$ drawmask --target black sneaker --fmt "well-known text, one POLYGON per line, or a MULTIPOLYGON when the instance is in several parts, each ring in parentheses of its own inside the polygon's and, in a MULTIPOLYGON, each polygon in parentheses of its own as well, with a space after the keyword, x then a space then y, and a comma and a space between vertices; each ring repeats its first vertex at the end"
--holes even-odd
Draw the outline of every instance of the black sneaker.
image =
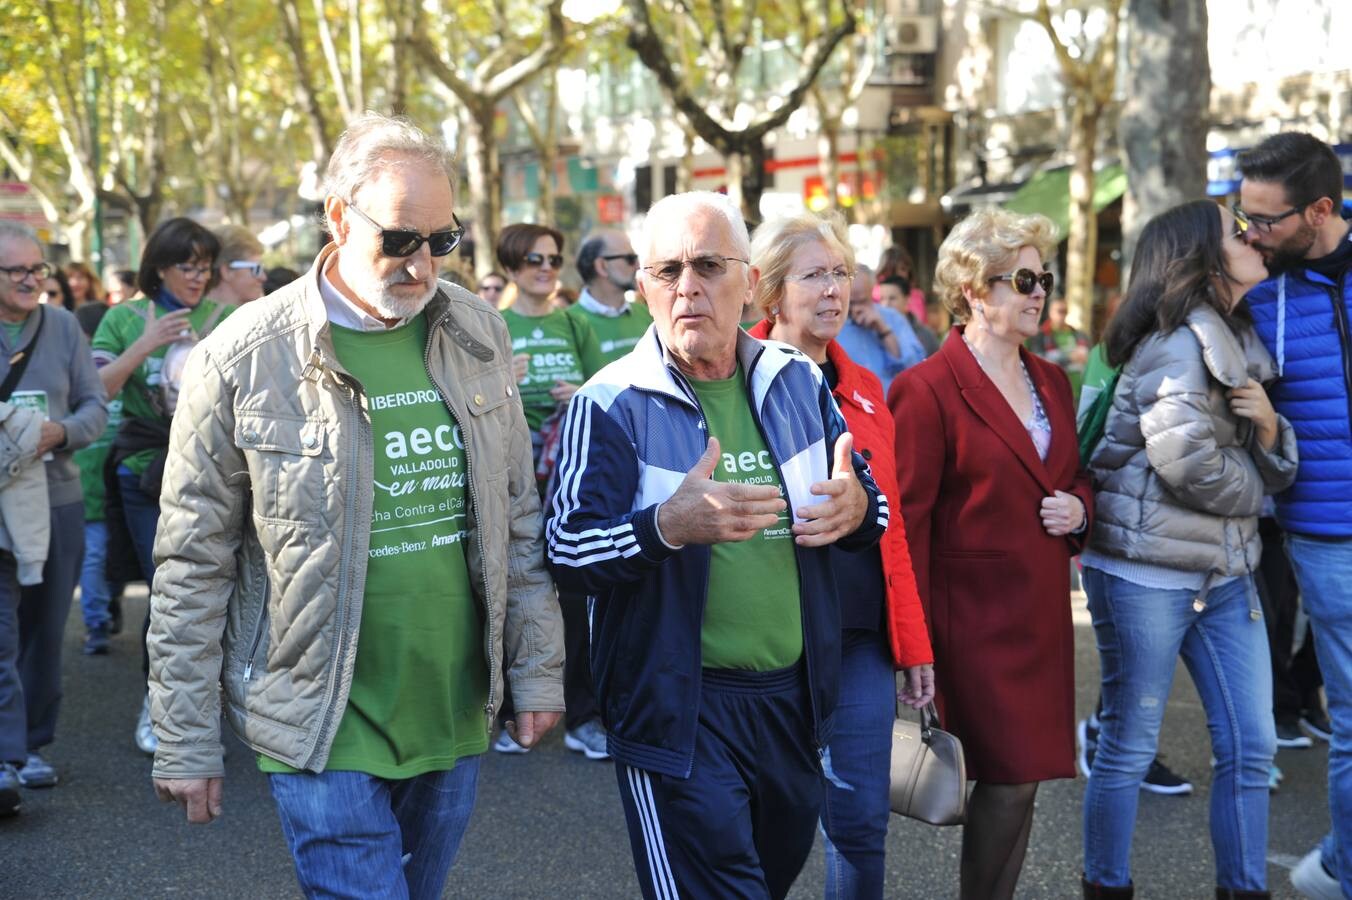
POLYGON ((1311 738, 1303 732, 1297 724, 1278 722, 1275 727, 1277 739, 1276 743, 1278 748, 1295 749, 1311 748, 1313 742, 1311 738))
POLYGON ((21 806, 20 782, 17 771, 10 763, 0 762, 0 817, 8 817, 18 813, 21 806))
POLYGON ((1184 778, 1171 770, 1162 762, 1160 758, 1156 757, 1151 766, 1141 785, 1141 790, 1164 795, 1186 795, 1193 793, 1193 785, 1184 778))
POLYGON ((1324 742, 1330 742, 1332 737, 1332 728, 1330 720, 1326 714, 1318 710, 1313 710, 1306 713, 1300 720, 1300 725, 1307 733, 1324 742))
POLYGON ((109 644, 108 629, 102 625, 88 630, 82 649, 83 655, 106 655, 109 651, 109 644))

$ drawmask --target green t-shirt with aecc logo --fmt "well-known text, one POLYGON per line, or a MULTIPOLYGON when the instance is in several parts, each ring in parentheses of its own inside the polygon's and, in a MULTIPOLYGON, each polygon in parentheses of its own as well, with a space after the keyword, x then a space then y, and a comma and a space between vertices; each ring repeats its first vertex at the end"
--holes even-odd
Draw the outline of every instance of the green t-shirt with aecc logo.
POLYGON ((617 316, 599 315, 584 308, 580 305, 575 305, 566 310, 567 315, 586 322, 591 326, 597 337, 599 350, 603 363, 607 364, 631 352, 653 321, 649 310, 642 303, 631 303, 623 313, 617 316))
MULTIPOLYGON (((795 665, 803 653, 803 641, 798 570, 788 510, 783 511, 779 523, 747 541, 714 544, 701 635, 702 667, 764 671, 795 665)), ((713 475, 713 481, 773 485, 784 493, 778 472, 753 416, 741 366, 730 379, 691 382, 699 400, 710 435, 718 439, 721 454, 713 475)))
POLYGON ((526 316, 510 308, 501 311, 512 339, 512 354, 528 353, 530 360, 526 379, 519 387, 528 428, 537 433, 544 421, 559 406, 549 393, 559 380, 580 385, 604 365, 595 332, 586 321, 571 317, 561 310, 554 310, 543 316, 526 316))
MULTIPOLYGON (((383 778, 404 778, 452 768, 458 759, 487 751, 488 735, 484 708, 488 698, 488 668, 483 648, 484 621, 472 588, 464 548, 469 535, 467 462, 459 429, 422 364, 429 326, 423 314, 404 326, 384 332, 365 332, 330 326, 337 359, 364 386, 375 449, 373 517, 355 665, 349 698, 333 742, 327 769, 365 772, 383 778)), ((294 771, 273 759, 260 756, 259 765, 264 772, 294 771)))
MULTIPOLYGON (((147 311, 153 304, 145 297, 112 306, 103 317, 91 342, 91 350, 96 362, 102 364, 113 361, 131 347, 145 332, 147 311)), ((156 349, 131 373, 118 396, 122 399, 124 417, 148 419, 168 423, 170 419, 158 404, 162 395, 161 370, 170 345, 165 345, 156 349)), ((210 323, 213 330, 235 307, 224 307, 217 312, 219 304, 203 299, 186 318, 190 327, 199 337, 205 337, 203 331, 210 323)), ((133 473, 143 474, 159 451, 151 449, 131 455, 122 463, 133 473)), ((157 320, 167 313, 162 307, 154 305, 157 320)))

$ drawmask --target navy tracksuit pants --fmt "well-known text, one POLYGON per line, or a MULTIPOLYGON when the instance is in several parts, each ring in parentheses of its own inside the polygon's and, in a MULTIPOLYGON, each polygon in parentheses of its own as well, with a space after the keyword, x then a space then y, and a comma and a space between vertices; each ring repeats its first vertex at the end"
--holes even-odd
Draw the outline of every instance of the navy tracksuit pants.
POLYGON ((647 772, 617 762, 616 769, 639 883, 646 900, 685 898, 784 898, 811 850, 823 796, 820 762, 812 740, 809 696, 801 666, 767 672, 704 670, 694 760, 690 778, 683 779, 647 772))

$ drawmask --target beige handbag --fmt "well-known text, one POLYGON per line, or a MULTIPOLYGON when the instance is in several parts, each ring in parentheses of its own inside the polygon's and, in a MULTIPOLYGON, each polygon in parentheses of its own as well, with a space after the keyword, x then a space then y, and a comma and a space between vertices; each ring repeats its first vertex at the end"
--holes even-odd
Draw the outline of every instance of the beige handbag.
POLYGON ((902 716, 902 706, 898 702, 898 715, 893 727, 891 760, 890 805, 893 812, 934 825, 944 826, 964 823, 967 792, 964 754, 961 743, 954 735, 939 729, 937 711, 932 702, 922 709, 919 722, 902 716))

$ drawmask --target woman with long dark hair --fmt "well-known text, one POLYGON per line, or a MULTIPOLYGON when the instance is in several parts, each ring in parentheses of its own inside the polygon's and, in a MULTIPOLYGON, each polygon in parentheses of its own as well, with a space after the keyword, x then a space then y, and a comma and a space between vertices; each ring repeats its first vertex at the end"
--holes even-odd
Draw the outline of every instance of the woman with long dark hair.
POLYGON ((1260 254, 1242 239, 1248 223, 1207 200, 1174 207, 1148 222, 1140 237, 1126 296, 1105 337, 1107 361, 1122 368, 1102 439, 1090 458, 1097 512, 1090 543, 1080 560, 1102 664, 1101 728, 1084 804, 1085 897, 1131 897, 1130 852, 1140 785, 1156 753, 1159 731, 1180 654, 1206 709, 1215 763, 1211 794, 1211 832, 1217 868, 1217 897, 1266 897, 1268 772, 1275 749, 1269 652, 1253 577, 1262 550, 1257 525, 1264 495, 1288 487, 1296 473, 1295 434, 1269 403, 1262 382, 1275 375, 1273 362, 1253 333, 1242 296, 1267 276, 1260 254))

